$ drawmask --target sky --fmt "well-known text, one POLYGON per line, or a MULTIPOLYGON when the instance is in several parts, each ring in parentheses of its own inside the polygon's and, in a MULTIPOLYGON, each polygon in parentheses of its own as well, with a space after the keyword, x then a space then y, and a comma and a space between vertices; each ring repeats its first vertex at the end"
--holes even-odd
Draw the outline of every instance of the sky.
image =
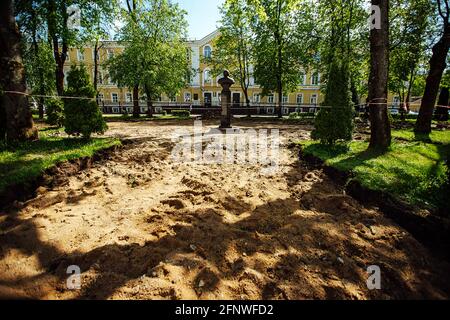
POLYGON ((188 30, 188 34, 189 38, 194 39, 200 39, 212 32, 217 28, 220 17, 219 6, 223 4, 225 0, 175 0, 173 1, 179 3, 180 7, 187 11, 187 19, 189 26, 188 30))

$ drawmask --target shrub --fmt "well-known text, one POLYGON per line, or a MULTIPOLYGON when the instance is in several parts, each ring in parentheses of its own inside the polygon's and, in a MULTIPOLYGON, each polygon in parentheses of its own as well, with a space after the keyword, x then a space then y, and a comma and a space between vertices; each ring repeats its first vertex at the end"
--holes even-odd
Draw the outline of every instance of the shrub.
POLYGON ((182 118, 187 118, 191 116, 190 111, 186 110, 172 110, 172 112, 171 112, 173 116, 181 117, 182 118))
POLYGON ((85 139, 89 139, 92 133, 104 133, 107 128, 106 122, 104 120, 101 112, 95 100, 95 91, 89 80, 89 76, 85 68, 82 64, 80 67, 72 66, 67 78, 68 87, 65 93, 66 96, 73 97, 79 97, 82 99, 65 99, 64 102, 65 130, 68 135, 82 135, 85 139))
POLYGON ((290 113, 289 115, 289 119, 298 119, 299 117, 299 113, 295 112, 294 113, 290 113))
POLYGON ((349 81, 348 68, 344 63, 335 61, 331 64, 325 94, 325 99, 323 103, 324 107, 320 109, 315 120, 315 128, 312 133, 312 139, 319 140, 323 144, 333 145, 339 140, 349 141, 352 139, 353 127, 353 105, 351 101, 351 96, 349 88, 349 81))
POLYGON ((63 103, 60 99, 54 98, 47 100, 46 105, 47 123, 54 126, 62 127, 64 124, 64 105, 63 103))

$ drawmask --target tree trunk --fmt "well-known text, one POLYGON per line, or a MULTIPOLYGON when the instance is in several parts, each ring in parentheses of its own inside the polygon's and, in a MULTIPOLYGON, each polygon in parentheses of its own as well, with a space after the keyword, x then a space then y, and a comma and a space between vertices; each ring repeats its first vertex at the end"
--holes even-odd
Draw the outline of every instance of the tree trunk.
POLYGON ((368 96, 369 104, 371 128, 371 136, 369 148, 375 148, 385 150, 391 145, 391 129, 388 116, 387 104, 388 90, 389 46, 389 25, 388 16, 389 0, 372 0, 372 5, 379 6, 381 13, 381 29, 372 29, 370 33, 370 45, 371 59, 370 63, 371 67, 369 82, 369 92, 368 96))
POLYGON ((93 85, 96 92, 97 93, 98 86, 97 81, 98 83, 98 58, 99 50, 98 45, 99 41, 97 37, 94 47, 94 81, 93 85))
POLYGON ((139 96, 139 86, 134 86, 133 89, 133 117, 135 118, 139 118, 140 116, 139 96))
POLYGON ((153 116, 153 101, 147 97, 147 116, 150 118, 154 117, 153 116))
POLYGON ((145 87, 146 98, 147 104, 147 116, 150 118, 154 117, 153 116, 153 105, 152 96, 150 91, 148 87, 146 85, 145 87))
MULTIPOLYGON (((0 104, 3 111, 3 116, 6 116, 6 127, 4 121, 2 126, 7 129, 0 129, 0 131, 6 131, 6 141, 24 141, 37 139, 37 131, 34 126, 32 116, 29 107, 27 96, 21 93, 26 93, 26 87, 25 72, 22 60, 20 34, 16 24, 13 9, 13 0, 4 0, 0 2, 0 87, 5 91, 11 91, 19 93, 5 93, 0 97, 0 104)), ((0 118, 4 118, 2 116, 0 110, 0 118)))
POLYGON ((61 2, 61 12, 63 19, 61 28, 62 27, 64 31, 62 37, 62 44, 61 53, 59 47, 60 41, 58 37, 57 29, 58 23, 55 19, 55 15, 56 17, 58 8, 54 0, 48 0, 48 16, 47 18, 48 30, 52 43, 54 56, 56 64, 55 75, 57 92, 60 96, 64 95, 64 65, 66 60, 68 49, 67 39, 65 38, 65 34, 67 34, 67 27, 68 17, 66 4, 65 0, 61 2))
POLYGON ((244 87, 243 90, 246 103, 247 109, 248 109, 247 112, 247 116, 250 117, 251 117, 251 107, 250 100, 248 94, 248 88, 244 87))
POLYGON ((439 88, 443 73, 446 67, 446 62, 447 56, 450 46, 450 25, 446 24, 442 38, 439 41, 433 48, 433 53, 430 62, 430 70, 427 77, 425 91, 423 96, 418 118, 415 127, 415 132, 418 133, 429 134, 431 131, 431 126, 435 104, 439 90, 439 88))

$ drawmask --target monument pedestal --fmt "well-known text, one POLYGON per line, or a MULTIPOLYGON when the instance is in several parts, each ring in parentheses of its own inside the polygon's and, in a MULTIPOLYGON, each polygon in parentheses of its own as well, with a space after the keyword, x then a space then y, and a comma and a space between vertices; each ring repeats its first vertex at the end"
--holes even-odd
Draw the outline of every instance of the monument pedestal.
POLYGON ((218 83, 222 86, 221 99, 221 106, 222 108, 220 129, 227 129, 232 128, 231 123, 231 92, 230 87, 236 82, 231 78, 229 78, 229 73, 226 69, 224 72, 224 77, 218 80, 218 83))

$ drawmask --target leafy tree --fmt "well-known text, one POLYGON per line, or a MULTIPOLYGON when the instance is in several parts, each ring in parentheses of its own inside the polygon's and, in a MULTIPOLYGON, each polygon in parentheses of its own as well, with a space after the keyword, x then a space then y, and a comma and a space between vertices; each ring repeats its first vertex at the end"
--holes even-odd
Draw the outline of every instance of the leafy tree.
POLYGON ((64 98, 64 123, 66 133, 70 135, 77 135, 81 134, 85 139, 89 139, 92 133, 103 133, 106 131, 107 127, 99 108, 95 100, 96 91, 95 90, 90 82, 89 76, 84 65, 78 66, 72 65, 71 69, 67 77, 67 90, 65 91, 65 95, 72 98, 64 98))
POLYGON ((108 66, 111 79, 121 87, 133 88, 138 84, 147 99, 148 115, 152 117, 153 111, 152 101, 157 99, 164 93, 170 96, 175 96, 186 84, 187 80, 186 76, 190 70, 187 55, 187 48, 184 42, 186 35, 186 28, 185 11, 181 10, 178 5, 166 0, 150 0, 143 2, 138 2, 131 15, 127 14, 122 15, 125 23, 119 35, 119 39, 125 46, 124 52, 110 59, 108 66))
POLYGON ((53 98, 47 100, 46 103, 47 123, 55 126, 62 127, 64 124, 64 104, 62 100, 53 98))
POLYGON ((90 38, 88 35, 97 29, 93 26, 96 26, 107 17, 109 12, 112 16, 117 0, 99 0, 95 1, 79 0, 18 0, 16 5, 18 9, 17 16, 21 22, 21 29, 31 37, 41 38, 51 44, 55 65, 55 80, 57 93, 61 96, 64 92, 64 65, 67 59, 69 48, 79 46, 84 43, 90 38), (71 26, 69 22, 73 18, 67 9, 76 8, 81 12, 80 17, 80 26, 71 26))
POLYGON ((368 33, 365 4, 363 0, 324 0, 319 2, 319 17, 317 25, 317 33, 320 38, 319 45, 320 57, 317 61, 316 69, 321 71, 322 79, 326 82, 330 65, 333 60, 338 57, 344 62, 348 64, 348 68, 350 80, 350 87, 352 94, 352 100, 356 105, 360 104, 360 96, 367 94, 368 61, 369 57, 368 42, 368 33))
POLYGON ((300 68, 309 65, 314 56, 314 50, 317 38, 315 34, 314 4, 310 1, 302 0, 249 0, 252 5, 252 10, 255 14, 253 21, 253 28, 256 35, 254 52, 255 58, 255 80, 262 88, 263 95, 267 95, 271 92, 278 92, 278 116, 282 118, 282 99, 283 93, 291 92, 298 87, 302 80, 300 68))
POLYGON ((351 100, 349 73, 346 61, 333 61, 331 64, 325 92, 325 98, 323 105, 318 114, 315 121, 315 129, 312 133, 312 139, 319 140, 324 144, 334 145, 337 140, 349 141, 352 139, 353 127, 353 104, 351 100))
POLYGON ((427 42, 427 36, 432 30, 431 29, 429 16, 431 11, 429 0, 417 0, 412 2, 404 0, 391 0, 390 21, 390 67, 389 88, 391 92, 397 93, 404 108, 409 111, 410 105, 410 99, 414 83, 416 79, 420 64, 425 58, 427 42))
POLYGON ((26 44, 23 46, 27 85, 33 94, 42 96, 38 98, 39 118, 42 119, 44 115, 44 95, 53 95, 56 89, 55 84, 55 65, 51 47, 45 41, 41 41, 30 46, 26 44))
POLYGON ((215 44, 215 49, 211 57, 205 59, 208 64, 212 65, 212 73, 219 76, 225 68, 230 72, 243 91, 247 107, 250 107, 250 101, 248 91, 253 75, 253 43, 254 35, 251 26, 252 11, 246 0, 227 0, 221 9, 222 17, 221 21, 220 34, 215 44))
POLYGON ((52 47, 48 42, 45 25, 45 6, 43 0, 32 0, 30 1, 20 0, 15 2, 16 17, 22 36, 23 47, 22 45, 23 56, 26 72, 27 84, 33 94, 40 95, 38 102, 39 118, 43 120, 44 112, 44 95, 53 95, 55 91, 55 62, 52 53, 52 47))
POLYGON ((0 126, 1 140, 6 139, 8 141, 23 141, 37 139, 38 135, 31 114, 27 97, 24 95, 26 91, 25 69, 24 69, 21 50, 21 36, 15 20, 14 9, 12 0, 5 0, 0 2, 0 102, 0 126))
POLYGON ((429 134, 431 131, 431 125, 433 114, 441 80, 447 65, 446 62, 450 46, 450 25, 449 21, 450 15, 450 2, 447 0, 435 0, 437 3, 437 12, 440 19, 442 31, 438 42, 433 46, 431 58, 429 62, 430 66, 425 89, 419 114, 414 131, 417 133, 429 134))

